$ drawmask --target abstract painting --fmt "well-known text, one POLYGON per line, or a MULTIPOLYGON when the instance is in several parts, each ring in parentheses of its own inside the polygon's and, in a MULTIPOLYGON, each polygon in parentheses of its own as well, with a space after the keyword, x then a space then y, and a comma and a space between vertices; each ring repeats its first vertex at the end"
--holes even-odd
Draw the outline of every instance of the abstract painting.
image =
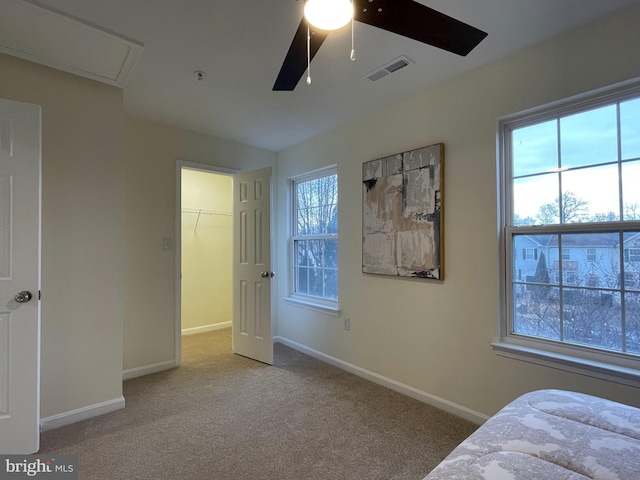
POLYGON ((444 145, 442 143, 363 163, 363 232, 362 269, 364 273, 443 280, 443 225, 444 145))

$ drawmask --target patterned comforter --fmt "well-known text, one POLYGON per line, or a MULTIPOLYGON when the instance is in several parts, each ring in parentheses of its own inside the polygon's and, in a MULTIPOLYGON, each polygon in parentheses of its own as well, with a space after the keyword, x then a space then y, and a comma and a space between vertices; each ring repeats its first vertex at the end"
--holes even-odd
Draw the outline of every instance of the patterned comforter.
POLYGON ((557 390, 540 390, 523 395, 507 405, 456 448, 424 480, 565 480, 608 479, 640 480, 640 409, 579 393, 557 390))

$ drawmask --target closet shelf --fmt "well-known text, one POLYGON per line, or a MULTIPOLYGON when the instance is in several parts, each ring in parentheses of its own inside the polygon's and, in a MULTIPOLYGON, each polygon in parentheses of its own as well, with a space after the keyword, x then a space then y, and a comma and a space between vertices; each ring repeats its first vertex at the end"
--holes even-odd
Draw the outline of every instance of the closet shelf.
POLYGON ((206 214, 209 215, 217 215, 232 216, 232 212, 226 211, 206 209, 192 208, 183 208, 182 213, 206 214))
POLYGON ((194 228, 194 233, 196 233, 200 215, 204 214, 207 215, 215 215, 228 216, 232 216, 232 212, 216 210, 209 209, 189 208, 182 208, 182 213, 190 213, 197 214, 197 216, 194 228))

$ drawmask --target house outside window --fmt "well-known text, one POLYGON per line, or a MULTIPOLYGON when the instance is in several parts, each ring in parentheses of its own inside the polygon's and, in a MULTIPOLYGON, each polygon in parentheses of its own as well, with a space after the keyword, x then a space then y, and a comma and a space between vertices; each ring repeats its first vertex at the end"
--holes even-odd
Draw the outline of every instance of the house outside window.
POLYGON ((291 179, 291 227, 290 260, 291 282, 289 299, 318 308, 324 308, 333 311, 337 310, 338 292, 338 180, 336 168, 332 167, 316 171, 291 179))
POLYGON ((589 370, 591 374, 626 378, 624 382, 640 382, 640 285, 635 280, 640 274, 640 180, 640 87, 588 99, 583 98, 500 121, 500 151, 501 199, 501 243, 504 254, 500 336, 494 347, 500 353, 518 357, 534 356, 542 363, 559 363, 589 370), (528 252, 537 249, 537 261, 532 261, 528 252), (636 370, 636 374, 629 374, 628 366, 636 370))

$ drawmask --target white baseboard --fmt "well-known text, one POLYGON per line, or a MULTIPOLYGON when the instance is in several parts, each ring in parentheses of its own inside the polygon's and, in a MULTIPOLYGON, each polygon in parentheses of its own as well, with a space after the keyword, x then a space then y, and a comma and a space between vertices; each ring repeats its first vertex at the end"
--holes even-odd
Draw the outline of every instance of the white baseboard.
POLYGON ((370 381, 452 414, 472 422, 479 425, 485 422, 490 417, 436 396, 362 368, 326 354, 286 338, 277 335, 273 340, 315 358, 342 369, 370 381))
POLYGON ((123 371, 123 380, 126 380, 163 371, 178 367, 179 366, 175 360, 169 360, 171 361, 162 362, 154 364, 141 367, 134 368, 123 371))
POLYGON ((189 335, 201 333, 218 330, 226 328, 230 328, 233 322, 229 321, 215 324, 205 325, 205 326, 182 329, 181 332, 182 335, 189 335))
POLYGON ((41 419, 40 424, 40 428, 42 432, 50 430, 74 423, 101 415, 121 409, 125 407, 125 400, 122 396, 115 399, 59 414, 41 419))

